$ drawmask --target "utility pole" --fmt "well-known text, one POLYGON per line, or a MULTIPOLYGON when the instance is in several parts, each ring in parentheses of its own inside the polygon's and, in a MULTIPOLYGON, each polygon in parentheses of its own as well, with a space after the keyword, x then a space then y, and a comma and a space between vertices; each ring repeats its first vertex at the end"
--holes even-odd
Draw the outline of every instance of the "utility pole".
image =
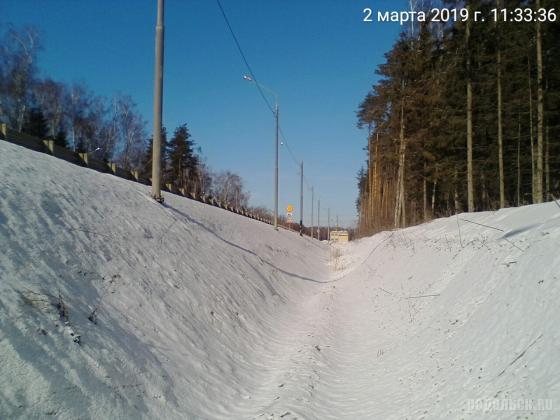
POLYGON ((328 208, 328 231, 327 240, 330 241, 330 208, 328 208))
POLYGON ((338 214, 336 217, 336 229, 338 232, 339 228, 339 223, 338 214))
POLYGON ((314 236, 314 231, 313 227, 314 219, 314 190, 312 186, 311 189, 311 237, 313 240, 314 236))
POLYGON ((318 200, 318 212, 317 214, 318 218, 317 235, 317 239, 320 240, 320 200, 318 200))
POLYGON ((164 39, 164 0, 158 0, 158 5, 156 31, 155 54, 154 102, 154 115, 152 168, 152 195, 153 199, 161 203, 163 202, 163 198, 161 194, 161 159, 162 111, 163 89, 164 39))
POLYGON ((301 165, 300 192, 300 236, 303 236, 303 179, 304 181, 303 174, 303 161, 302 160, 301 165))
POLYGON ((279 130, 280 132, 279 123, 279 103, 278 96, 276 92, 264 85, 259 83, 248 75, 244 75, 243 78, 245 80, 254 83, 258 86, 259 90, 263 89, 274 95, 275 99, 274 118, 275 116, 275 186, 274 209, 274 220, 273 222, 275 230, 278 230, 278 216, 279 182, 279 130))
POLYGON ((279 184, 279 107, 278 102, 276 102, 275 111, 275 121, 276 125, 275 129, 276 133, 275 138, 275 196, 274 225, 275 230, 278 230, 278 206, 279 184))

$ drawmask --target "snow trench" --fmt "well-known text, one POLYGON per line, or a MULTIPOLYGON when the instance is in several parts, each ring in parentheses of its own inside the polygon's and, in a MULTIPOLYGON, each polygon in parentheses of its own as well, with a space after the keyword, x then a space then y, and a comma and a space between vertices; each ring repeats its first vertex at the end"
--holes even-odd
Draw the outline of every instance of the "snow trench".
POLYGON ((0 418, 10 418, 329 419, 558 418, 560 405, 559 311, 560 241, 560 208, 554 203, 482 213, 462 214, 406 229, 385 232, 345 245, 327 245, 208 205, 167 194, 164 207, 151 201, 148 187, 70 164, 0 140, 0 418))

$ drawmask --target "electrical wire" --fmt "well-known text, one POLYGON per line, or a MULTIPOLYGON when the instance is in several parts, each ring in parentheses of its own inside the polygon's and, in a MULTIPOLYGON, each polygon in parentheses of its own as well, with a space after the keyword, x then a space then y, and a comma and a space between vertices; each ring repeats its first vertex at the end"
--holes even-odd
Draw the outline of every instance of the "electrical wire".
MULTIPOLYGON (((269 109, 274 116, 276 113, 273 107, 264 93, 246 56, 234 31, 220 0, 216 0, 218 6, 229 31, 240 55, 246 67, 248 72, 252 79, 268 109, 269 109)), ((279 127, 280 135, 283 141, 283 145, 285 146, 296 166, 300 167, 301 160, 298 160, 295 154, 290 147, 281 127, 279 127)), ((309 181, 304 174, 303 179, 309 191, 312 188, 309 181)))
POLYGON ((231 35, 238 50, 245 64, 250 75, 254 81, 261 96, 270 111, 274 114, 275 112, 272 106, 261 88, 253 71, 239 42, 231 25, 223 7, 220 0, 216 0, 217 3, 222 15, 231 35))

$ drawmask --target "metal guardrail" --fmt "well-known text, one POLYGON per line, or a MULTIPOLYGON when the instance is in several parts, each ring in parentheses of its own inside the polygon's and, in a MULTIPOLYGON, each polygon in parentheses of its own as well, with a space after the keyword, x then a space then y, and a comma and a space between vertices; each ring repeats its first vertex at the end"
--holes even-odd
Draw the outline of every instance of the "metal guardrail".
MULTIPOLYGON (((48 154, 76 165, 89 168, 102 173, 106 173, 135 182, 147 185, 151 185, 151 179, 146 179, 141 177, 137 170, 129 171, 119 167, 116 163, 103 161, 93 158, 90 153, 78 153, 55 144, 53 140, 42 140, 36 137, 11 129, 5 124, 0 124, 0 139, 35 151, 48 154)), ((197 201, 201 203, 218 207, 230 212, 268 224, 272 224, 272 220, 265 219, 251 212, 245 208, 234 208, 226 203, 222 203, 213 197, 186 192, 183 188, 176 188, 171 184, 167 184, 161 188, 168 193, 197 201)))

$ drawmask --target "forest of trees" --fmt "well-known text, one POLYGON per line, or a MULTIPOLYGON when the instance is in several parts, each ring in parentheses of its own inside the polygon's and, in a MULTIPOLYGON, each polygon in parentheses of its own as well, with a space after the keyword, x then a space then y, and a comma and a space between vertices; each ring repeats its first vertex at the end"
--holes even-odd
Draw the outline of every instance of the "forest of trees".
MULTIPOLYGON (((229 171, 211 172, 201 157, 201 152, 192 139, 186 123, 175 129, 172 138, 168 139, 167 130, 163 128, 162 139, 162 153, 163 183, 172 185, 173 189, 182 189, 185 194, 192 193, 198 195, 212 196, 221 202, 237 208, 248 208, 250 195, 245 190, 243 179, 238 175, 229 171)), ((152 143, 151 138, 140 165, 140 172, 143 178, 147 179, 151 178, 152 170, 152 143)))
POLYGON ((486 18, 484 22, 416 23, 404 31, 386 55, 386 62, 378 67, 379 80, 361 103, 358 113, 358 126, 368 129, 367 166, 358 173, 359 198, 357 202, 360 234, 364 235, 384 229, 412 225, 437 217, 465 211, 491 210, 551 200, 558 194, 560 187, 560 34, 558 22, 496 22, 492 17, 490 9, 523 7, 555 9, 555 13, 560 13, 558 0, 470 0, 437 2, 438 6, 461 7, 482 11, 486 18))
POLYGON ((0 119, 14 129, 42 138, 54 139, 57 144, 82 152, 95 152, 97 158, 116 161, 125 168, 130 169, 136 166, 146 146, 146 123, 138 111, 136 105, 130 96, 119 94, 112 98, 104 98, 93 93, 83 83, 67 84, 50 79, 39 77, 38 55, 42 48, 38 30, 33 27, 16 28, 10 27, 0 39, 0 119))
MULTIPOLYGON (((0 38, 0 120, 13 129, 44 139, 53 139, 57 145, 69 148, 77 152, 89 152, 97 159, 115 162, 126 170, 139 170, 143 178, 151 179, 152 140, 147 136, 147 124, 130 95, 119 94, 111 98, 105 98, 95 94, 84 83, 67 84, 39 76, 38 56, 42 48, 39 32, 35 27, 14 28, 10 26, 0 38)), ((216 197, 220 201, 236 207, 248 207, 249 195, 240 176, 228 171, 214 173, 207 166, 187 127, 185 123, 175 129, 170 140, 164 129, 162 157, 163 182, 185 192, 216 197)), ((258 209, 260 213, 269 213, 262 209, 258 209)))

